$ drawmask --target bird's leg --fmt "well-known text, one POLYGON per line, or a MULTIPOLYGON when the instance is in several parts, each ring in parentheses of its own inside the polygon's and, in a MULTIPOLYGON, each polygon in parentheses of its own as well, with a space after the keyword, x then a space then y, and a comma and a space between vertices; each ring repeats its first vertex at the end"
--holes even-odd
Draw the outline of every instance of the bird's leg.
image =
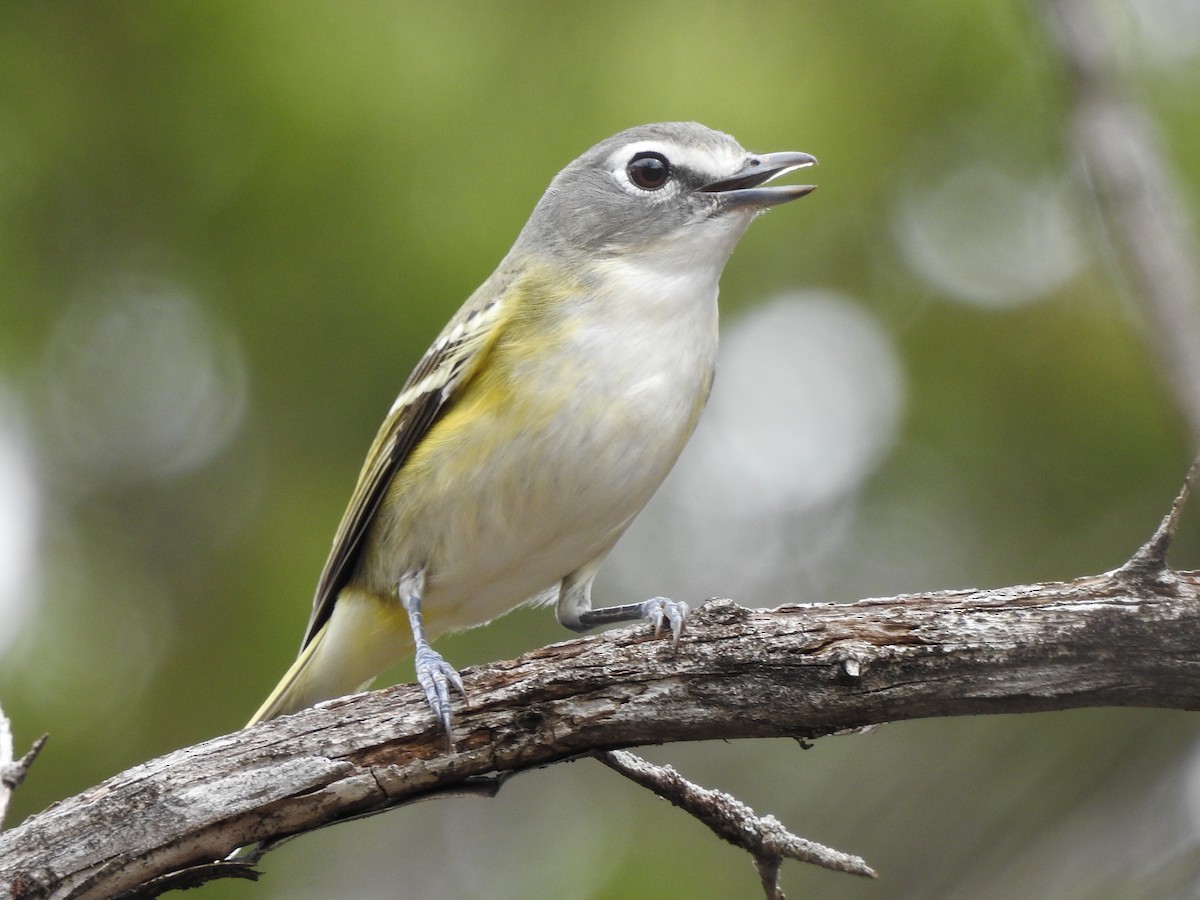
POLYGON ((397 586, 399 598, 408 616, 415 647, 414 663, 418 682, 424 690, 428 705, 448 737, 452 742, 450 687, 454 688, 461 695, 465 696, 465 689, 460 675, 441 655, 432 648, 426 636, 422 620, 421 603, 425 581, 424 570, 416 570, 403 575, 397 586))
POLYGON ((677 646, 682 634, 689 608, 685 602, 659 597, 641 602, 597 609, 591 609, 591 587, 600 559, 574 573, 563 580, 556 609, 559 622, 569 629, 580 632, 602 625, 643 620, 653 625, 656 637, 662 633, 664 623, 669 625, 672 635, 672 647, 677 646))
POLYGON ((674 601, 664 597, 657 597, 642 602, 610 607, 604 607, 581 612, 578 618, 578 625, 568 627, 581 631, 602 625, 631 621, 644 620, 653 625, 655 636, 662 634, 664 623, 668 625, 672 634, 672 647, 677 646, 682 634, 689 608, 684 601, 674 601))

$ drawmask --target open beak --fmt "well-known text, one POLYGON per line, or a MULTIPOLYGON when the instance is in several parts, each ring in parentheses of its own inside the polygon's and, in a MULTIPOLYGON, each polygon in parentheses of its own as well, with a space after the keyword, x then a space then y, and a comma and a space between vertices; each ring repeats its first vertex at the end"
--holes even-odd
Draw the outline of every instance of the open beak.
POLYGON ((702 192, 719 194, 723 209, 763 209, 799 198, 815 190, 815 185, 782 185, 765 187, 765 183, 794 170, 818 164, 816 158, 804 152, 777 152, 751 156, 740 170, 727 177, 707 184, 698 189, 702 192))

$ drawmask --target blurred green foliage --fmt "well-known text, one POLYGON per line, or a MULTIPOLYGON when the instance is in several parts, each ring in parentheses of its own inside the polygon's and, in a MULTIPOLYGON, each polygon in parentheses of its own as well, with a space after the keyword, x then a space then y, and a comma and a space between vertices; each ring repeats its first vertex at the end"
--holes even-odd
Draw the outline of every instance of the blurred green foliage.
MULTIPOLYGON (((447 317, 499 260, 554 172, 597 140, 638 122, 695 118, 761 150, 803 149, 819 156, 818 193, 755 224, 728 267, 721 298, 727 324, 782 289, 832 288, 870 312, 896 346, 907 397, 894 445, 845 504, 854 520, 844 542, 781 596, 736 598, 766 604, 1067 578, 1117 566, 1151 531, 1180 482, 1194 445, 1161 379, 1137 306, 1124 297, 1085 193, 1065 157, 1066 82, 1032 4, 920 2, 493 4, 209 0, 205 2, 6 3, 0 11, 0 404, 27 439, 38 500, 22 527, 37 534, 36 564, 0 624, 0 697, 22 747, 44 730, 52 739, 16 800, 13 821, 136 762, 241 726, 295 654, 316 576, 369 441, 407 372, 447 317), (992 308, 960 302, 910 264, 906 210, 955 169, 991 165, 1017 179, 1063 185, 1082 248, 1079 265, 1042 293, 992 308), (108 387, 148 366, 131 412, 108 387), (173 347, 174 324, 195 330, 196 359, 173 347)), ((800 833, 865 856, 884 876, 875 884, 791 866, 783 885, 798 897, 1165 896, 1196 882, 1196 797, 1176 785, 1195 781, 1197 722, 1181 714, 1109 710, 1029 717, 905 723, 865 736, 822 740, 807 754, 786 743, 663 748, 654 755, 779 817, 800 833), (1179 854, 1125 865, 1123 881, 1094 862, 1138 832, 1152 796, 1162 819, 1182 822, 1179 854), (1057 879, 1076 872, 1075 895, 1057 879)), ((513 782, 494 803, 456 799, 306 838, 267 859, 265 883, 206 887, 214 897, 381 896, 752 897, 758 886, 750 862, 665 806, 582 763, 513 782)), ((1141 17, 1116 6, 1128 23, 1133 88, 1157 115, 1195 211, 1200 174, 1200 41, 1167 55, 1141 17)), ((456 665, 501 658, 564 637, 548 611, 526 610, 445 643, 456 665)), ((1200 563, 1192 518, 1172 560, 1182 568, 1200 563)))

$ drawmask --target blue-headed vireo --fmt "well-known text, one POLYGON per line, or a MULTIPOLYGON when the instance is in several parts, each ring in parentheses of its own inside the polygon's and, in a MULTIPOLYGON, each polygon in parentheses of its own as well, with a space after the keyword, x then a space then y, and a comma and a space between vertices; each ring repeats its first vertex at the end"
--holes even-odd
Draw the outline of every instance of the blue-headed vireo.
POLYGON ((735 244, 756 214, 814 190, 808 185, 763 186, 780 174, 817 162, 804 152, 750 154, 731 137, 695 123, 660 123, 631 128, 597 144, 556 175, 505 259, 454 316, 413 371, 373 442, 322 572, 299 656, 251 723, 364 688, 384 669, 415 651, 416 674, 440 727, 451 730, 450 689, 464 691, 459 674, 429 644, 443 632, 482 624, 526 601, 554 603, 560 623, 576 631, 607 623, 645 619, 679 637, 688 607, 663 598, 593 611, 589 594, 600 563, 667 475, 692 432, 712 385, 717 346, 717 281, 735 244))

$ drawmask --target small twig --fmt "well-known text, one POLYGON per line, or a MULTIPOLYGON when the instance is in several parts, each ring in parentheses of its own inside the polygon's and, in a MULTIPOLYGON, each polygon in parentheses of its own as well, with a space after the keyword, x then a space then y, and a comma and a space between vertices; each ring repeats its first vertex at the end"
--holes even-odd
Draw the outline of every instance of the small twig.
POLYGON ((12 794, 24 780, 29 770, 49 737, 45 734, 35 740, 29 751, 17 760, 13 760, 14 744, 10 723, 0 707, 0 828, 2 828, 12 794))
POLYGON ((0 708, 0 828, 2 828, 8 804, 12 791, 7 785, 5 777, 12 765, 14 748, 11 726, 1 707, 0 708))
POLYGON ((1167 555, 1178 528, 1181 515, 1200 472, 1200 457, 1196 457, 1185 478, 1184 483, 1172 504, 1171 508, 1149 540, 1138 549, 1128 561, 1116 570, 1114 574, 1129 580, 1138 580, 1157 576, 1167 570, 1167 555))
POLYGON ((628 751, 606 751, 593 754, 599 761, 697 818, 720 838, 745 850, 753 856, 768 900, 784 900, 784 895, 777 881, 783 859, 792 859, 813 864, 828 869, 866 877, 878 877, 876 873, 860 858, 794 835, 773 816, 759 816, 748 806, 729 794, 697 785, 684 778, 671 767, 655 765, 628 751))

